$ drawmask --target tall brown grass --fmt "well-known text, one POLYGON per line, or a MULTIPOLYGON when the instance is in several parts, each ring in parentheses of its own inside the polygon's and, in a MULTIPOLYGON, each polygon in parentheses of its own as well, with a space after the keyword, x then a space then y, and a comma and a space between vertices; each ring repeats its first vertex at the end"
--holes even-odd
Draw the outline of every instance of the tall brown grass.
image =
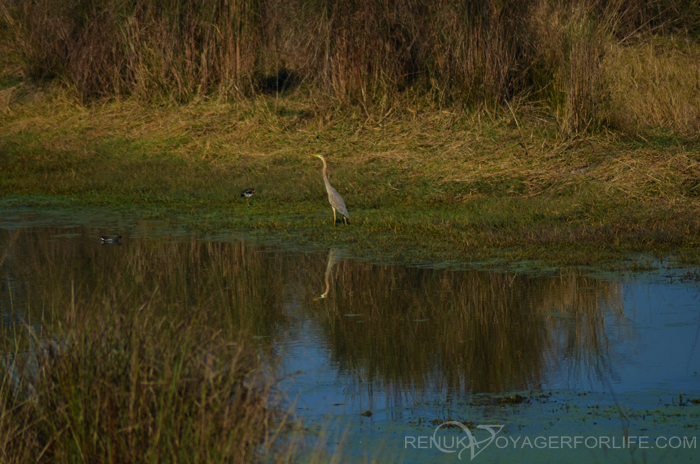
POLYGON ((215 332, 182 319, 159 316, 149 304, 133 310, 111 302, 101 306, 78 301, 62 317, 62 333, 35 339, 29 352, 14 352, 4 336, 0 390, 2 419, 0 425, 0 460, 9 463, 40 462, 168 462, 178 460, 216 462, 249 462, 257 445, 263 442, 275 414, 267 406, 267 391, 250 383, 258 368, 257 360, 238 344, 228 341, 215 332))
POLYGON ((0 238, 12 252, 0 255, 0 263, 12 281, 0 294, 5 321, 0 328, 0 461, 6 463, 45 462, 250 462, 275 441, 270 438, 281 424, 273 383, 250 340, 250 335, 262 333, 259 322, 269 311, 265 307, 271 300, 257 296, 264 274, 261 258, 241 247, 192 242, 176 244, 158 243, 154 248, 140 241, 130 253, 119 253, 127 247, 101 248, 95 243, 60 244, 45 238, 66 229, 14 231, 0 238), (204 269, 200 262, 207 262, 214 268, 204 269))
POLYGON ((443 104, 472 107, 522 101, 537 102, 556 116, 565 132, 574 132, 606 122, 609 117, 609 88, 600 66, 611 45, 654 34, 696 37, 700 29, 700 11, 696 0, 585 0, 575 1, 477 0, 395 1, 386 0, 348 1, 257 0, 229 1, 83 0, 69 3, 53 0, 1 0, 5 12, 1 29, 9 31, 11 47, 22 52, 25 74, 38 79, 59 78, 73 86, 83 98, 130 95, 149 100, 173 99, 180 102, 206 95, 234 97, 268 91, 277 93, 302 83, 304 88, 340 104, 350 104, 385 113, 418 94, 443 104))
POLYGON ((692 41, 682 38, 666 38, 658 37, 630 47, 617 46, 612 47, 603 60, 603 72, 609 85, 612 122, 619 126, 638 129, 653 128, 666 128, 677 134, 685 136, 696 136, 700 129, 700 47, 692 41))
POLYGON ((250 80, 256 58, 254 51, 259 13, 254 2, 206 2, 95 1, 65 2, 50 0, 15 2, 10 9, 19 20, 18 40, 24 56, 28 75, 37 78, 59 77, 74 85, 83 97, 134 94, 147 99, 171 96, 180 100, 215 91, 228 91, 250 80))

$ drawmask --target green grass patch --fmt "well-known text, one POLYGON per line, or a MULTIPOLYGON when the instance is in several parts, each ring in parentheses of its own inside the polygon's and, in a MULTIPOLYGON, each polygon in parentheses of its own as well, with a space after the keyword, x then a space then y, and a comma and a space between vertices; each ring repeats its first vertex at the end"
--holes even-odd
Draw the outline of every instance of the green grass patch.
POLYGON ((87 108, 54 96, 34 101, 1 118, 0 150, 5 161, 0 172, 0 191, 5 209, 40 203, 114 209, 164 219, 205 233, 238 230, 256 239, 289 240, 300 245, 350 244, 357 254, 421 264, 456 259, 467 261, 499 257, 504 260, 537 259, 552 263, 585 264, 636 253, 669 253, 697 247, 699 230, 697 161, 700 156, 700 144, 685 138, 624 138, 607 133, 561 140, 556 130, 535 120, 522 119, 516 126, 509 114, 492 114, 488 121, 479 114, 458 116, 440 111, 401 115, 373 125, 360 115, 346 113, 335 119, 324 116, 297 118, 298 114, 316 114, 313 103, 291 97, 230 104, 203 101, 193 105, 150 108, 126 100, 87 108), (352 226, 334 226, 321 177, 321 162, 309 154, 324 154, 328 160, 330 180, 348 204, 352 226), (240 191, 255 186, 256 194, 247 202, 240 198, 240 191))

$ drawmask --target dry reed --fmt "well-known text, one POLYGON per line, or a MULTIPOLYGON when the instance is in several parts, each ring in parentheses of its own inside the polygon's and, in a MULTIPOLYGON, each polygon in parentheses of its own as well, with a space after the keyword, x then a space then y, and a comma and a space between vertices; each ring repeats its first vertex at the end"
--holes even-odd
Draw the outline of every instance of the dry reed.
MULTIPOLYGON (((391 2, 384 0, 336 2, 289 0, 271 0, 167 2, 83 1, 66 4, 57 0, 2 1, 3 48, 21 53, 25 75, 40 79, 58 78, 73 87, 82 98, 134 95, 147 101, 192 101, 202 96, 241 97, 261 92, 279 93, 300 85, 336 105, 352 105, 379 119, 418 95, 444 105, 472 108, 525 101, 542 106, 557 117, 563 133, 573 133, 607 124, 610 118, 610 92, 617 92, 600 67, 613 46, 627 47, 633 37, 655 34, 695 37, 700 20, 692 1, 676 0, 555 1, 491 0, 486 2, 445 0, 427 3, 410 0, 391 2)), ((633 55, 617 61, 616 72, 635 59, 633 55)))

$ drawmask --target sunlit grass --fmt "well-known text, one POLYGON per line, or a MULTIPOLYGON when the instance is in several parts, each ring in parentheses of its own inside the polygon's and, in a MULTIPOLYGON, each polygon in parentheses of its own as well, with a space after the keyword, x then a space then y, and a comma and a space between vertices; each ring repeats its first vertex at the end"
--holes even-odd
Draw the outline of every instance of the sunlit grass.
MULTIPOLYGON (((697 42, 686 37, 670 37, 656 36, 629 46, 616 46, 611 48, 604 61, 603 68, 610 88, 612 113, 613 120, 622 127, 637 133, 665 129, 653 139, 665 138, 672 134, 697 138, 700 128, 700 49, 697 42)), ((655 143, 646 136, 652 147, 655 143)))
POLYGON ((695 246, 698 229, 697 174, 700 146, 695 139, 670 136, 664 139, 623 138, 612 133, 563 140, 547 125, 506 114, 459 115, 437 111, 391 118, 380 125, 372 125, 359 115, 348 114, 332 119, 288 116, 278 108, 313 111, 313 102, 293 98, 270 102, 262 100, 237 104, 205 103, 149 109, 133 102, 113 102, 100 107, 75 106, 70 99, 51 98, 18 107, 16 114, 4 117, 0 143, 5 154, 0 191, 6 206, 32 204, 40 197, 82 205, 136 211, 148 216, 169 219, 202 231, 247 230, 254 235, 292 237, 298 242, 343 243, 391 250, 415 248, 418 237, 427 259, 453 253, 476 258, 490 254, 492 249, 518 249, 514 257, 556 259, 569 263, 597 259, 589 250, 597 247, 601 252, 660 251, 695 246), (327 156, 331 181, 346 201, 353 221, 351 227, 333 227, 318 164, 307 154, 320 152, 327 156), (540 246, 565 247, 568 251, 541 256, 540 246), (240 191, 255 186, 256 194, 249 202, 241 201, 240 191))

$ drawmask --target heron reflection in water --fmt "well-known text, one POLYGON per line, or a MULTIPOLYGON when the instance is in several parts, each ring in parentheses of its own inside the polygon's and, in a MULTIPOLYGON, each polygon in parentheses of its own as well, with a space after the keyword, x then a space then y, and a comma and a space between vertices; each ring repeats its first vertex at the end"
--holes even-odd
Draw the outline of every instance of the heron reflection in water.
POLYGON ((312 300, 315 301, 326 298, 329 292, 330 286, 330 275, 333 267, 342 259, 343 255, 343 250, 336 248, 331 248, 329 252, 328 260, 325 275, 325 291, 322 295, 312 300))

